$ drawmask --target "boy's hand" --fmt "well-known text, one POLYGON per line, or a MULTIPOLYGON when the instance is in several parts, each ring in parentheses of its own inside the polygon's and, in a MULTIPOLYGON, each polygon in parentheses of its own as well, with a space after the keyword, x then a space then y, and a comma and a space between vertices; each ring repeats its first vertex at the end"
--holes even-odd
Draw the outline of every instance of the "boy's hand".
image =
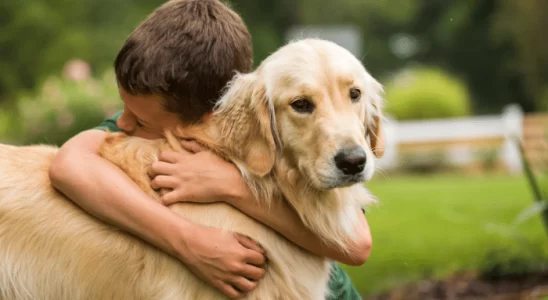
MULTIPOLYGON (((264 275, 265 251, 249 238, 236 233, 226 232, 219 229, 198 226, 190 233, 185 231, 183 242, 184 246, 183 250, 179 251, 181 258, 190 269, 197 275, 227 296, 234 299, 242 297, 255 288, 257 283, 264 275)), ((166 189, 171 190, 162 195, 161 199, 164 206, 183 201, 207 203, 227 201, 228 195, 234 193, 245 193, 247 189, 238 170, 235 166, 201 147, 196 143, 183 141, 182 145, 188 151, 182 152, 165 151, 159 155, 159 161, 152 164, 149 174, 152 178, 152 188, 157 189, 166 189)))
POLYGON ((200 203, 223 202, 229 201, 234 195, 243 196, 250 196, 250 192, 244 182, 239 171, 233 164, 228 162, 209 151, 204 151, 197 143, 185 141, 181 144, 188 150, 183 152, 164 151, 159 156, 159 161, 152 164, 149 173, 152 179, 152 189, 166 189, 169 191, 161 196, 161 200, 164 205, 169 205, 178 202, 196 202, 200 203))
POLYGON ((265 258, 263 249, 249 238, 236 233, 227 232, 212 228, 201 227, 197 227, 196 231, 192 232, 190 236, 186 235, 184 243, 185 247, 184 254, 182 259, 189 268, 197 275, 227 296, 233 299, 241 298, 256 287, 258 281, 263 277, 265 272, 264 268, 265 258))

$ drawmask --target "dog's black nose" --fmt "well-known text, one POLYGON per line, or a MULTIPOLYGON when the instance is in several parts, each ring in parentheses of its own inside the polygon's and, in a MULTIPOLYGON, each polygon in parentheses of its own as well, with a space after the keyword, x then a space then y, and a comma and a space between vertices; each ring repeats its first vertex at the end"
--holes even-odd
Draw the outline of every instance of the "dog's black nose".
POLYGON ((366 154, 364 150, 360 147, 355 147, 353 148, 344 149, 338 152, 334 158, 335 163, 338 169, 342 171, 345 175, 354 175, 362 172, 365 166, 366 162, 366 154))

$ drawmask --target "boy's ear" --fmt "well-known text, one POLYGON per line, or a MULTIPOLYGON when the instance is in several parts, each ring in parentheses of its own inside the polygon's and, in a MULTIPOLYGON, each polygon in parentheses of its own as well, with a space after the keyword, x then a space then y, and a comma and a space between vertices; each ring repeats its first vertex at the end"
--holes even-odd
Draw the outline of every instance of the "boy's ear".
POLYGON ((216 107, 215 114, 218 119, 223 140, 223 145, 230 159, 238 163, 251 173, 262 178, 272 170, 276 157, 276 152, 279 145, 273 106, 267 97, 265 87, 255 74, 239 75, 231 82, 230 86, 216 107))

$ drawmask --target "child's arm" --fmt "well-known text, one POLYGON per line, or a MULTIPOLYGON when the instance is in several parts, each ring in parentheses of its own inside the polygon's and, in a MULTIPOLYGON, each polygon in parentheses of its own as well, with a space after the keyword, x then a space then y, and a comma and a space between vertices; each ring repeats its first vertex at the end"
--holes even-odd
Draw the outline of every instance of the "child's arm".
MULTIPOLYGON (((368 259, 371 250, 372 240, 368 224, 362 211, 357 209, 356 213, 360 215, 360 225, 357 229, 360 239, 349 243, 349 249, 344 250, 337 247, 326 246, 321 239, 307 228, 293 209, 286 202, 279 202, 268 209, 259 206, 248 189, 236 167, 208 151, 203 151, 195 154, 171 152, 163 152, 160 156, 160 161, 152 165, 152 175, 164 175, 155 177, 153 181, 153 188, 169 188, 174 190, 161 198, 165 205, 182 201, 201 202, 217 202, 224 201, 234 206, 246 214, 275 230, 297 245, 317 255, 336 260, 348 265, 361 265, 368 259)), ((196 152, 200 151, 199 147, 191 150, 196 152)))
POLYGON ((370 255, 372 244, 372 239, 368 223, 363 212, 359 210, 355 213, 359 214, 360 224, 356 229, 360 238, 349 242, 347 251, 343 251, 337 247, 331 247, 324 244, 318 236, 306 227, 292 207, 286 202, 278 201, 267 210, 263 207, 259 206, 248 191, 243 194, 232 194, 226 201, 248 215, 256 219, 275 230, 297 245, 319 256, 324 256, 348 265, 357 266, 364 264, 370 255))
POLYGON ((247 279, 258 280, 263 276, 264 270, 260 266, 265 262, 262 250, 253 242, 239 235, 225 234, 218 230, 199 226, 174 214, 166 207, 150 199, 128 176, 115 166, 97 154, 97 150, 107 133, 100 130, 89 130, 76 136, 64 144, 56 156, 50 168, 50 177, 53 185, 69 198, 88 212, 101 219, 130 232, 181 260, 195 273, 230 297, 238 297, 254 288, 257 283, 247 279), (219 244, 225 245, 218 249, 219 244))

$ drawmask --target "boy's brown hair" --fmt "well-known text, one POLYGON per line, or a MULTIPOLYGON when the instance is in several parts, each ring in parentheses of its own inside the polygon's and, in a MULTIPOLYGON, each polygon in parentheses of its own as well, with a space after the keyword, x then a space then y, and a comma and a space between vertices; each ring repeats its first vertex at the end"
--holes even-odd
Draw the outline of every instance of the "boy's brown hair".
POLYGON ((134 31, 126 41, 117 56, 114 64, 117 80, 120 87, 130 94, 139 95, 158 94, 164 98, 166 110, 177 113, 185 124, 199 121, 204 114, 211 112, 223 89, 229 80, 234 76, 235 72, 249 72, 252 67, 252 49, 251 38, 246 26, 238 15, 219 0, 171 0, 157 9, 142 23, 134 31))

